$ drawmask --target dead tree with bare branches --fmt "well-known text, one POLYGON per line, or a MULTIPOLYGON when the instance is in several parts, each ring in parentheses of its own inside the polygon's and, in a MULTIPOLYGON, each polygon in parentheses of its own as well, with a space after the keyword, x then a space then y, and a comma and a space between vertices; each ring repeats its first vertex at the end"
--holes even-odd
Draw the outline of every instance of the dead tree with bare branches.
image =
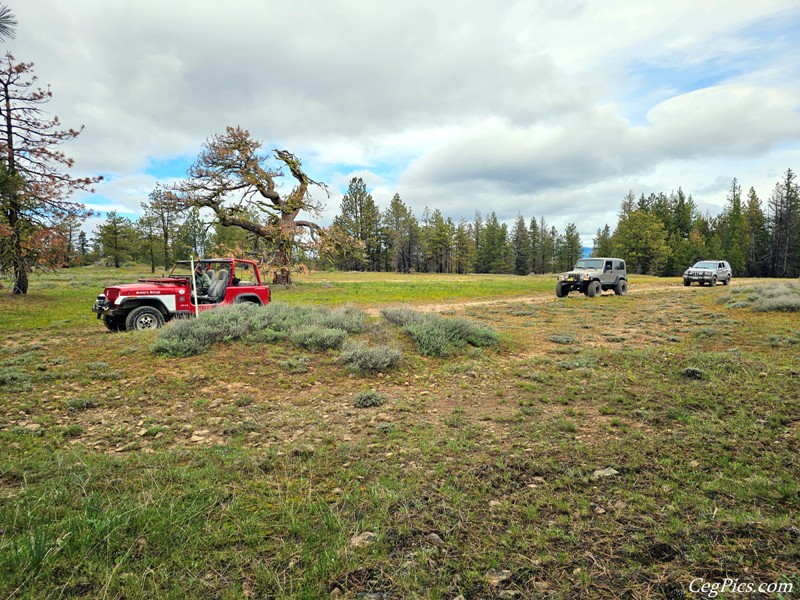
POLYGON ((265 240, 273 252, 269 260, 274 272, 273 283, 291 284, 292 250, 300 234, 307 233, 314 239, 323 234, 322 228, 312 221, 297 218, 303 210, 317 216, 322 208, 310 195, 309 186, 318 186, 329 196, 326 184, 311 180, 303 170, 300 159, 288 151, 275 149, 270 154, 259 154, 263 143, 252 138, 249 132, 238 127, 227 127, 225 133, 215 135, 206 141, 196 162, 190 167, 187 180, 170 187, 184 210, 193 207, 211 209, 218 225, 239 227, 265 240), (283 191, 278 184, 285 168, 296 182, 291 190, 283 191), (263 220, 252 219, 253 209, 263 216, 263 220), (280 163, 277 168, 270 166, 270 158, 280 163))

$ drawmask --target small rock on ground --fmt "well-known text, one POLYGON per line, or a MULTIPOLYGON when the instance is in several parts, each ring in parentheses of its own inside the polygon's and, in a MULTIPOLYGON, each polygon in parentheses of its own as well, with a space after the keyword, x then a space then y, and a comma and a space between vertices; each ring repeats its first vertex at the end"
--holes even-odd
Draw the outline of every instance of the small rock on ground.
POLYGON ((437 547, 441 547, 445 545, 445 543, 439 535, 435 533, 432 533, 426 536, 426 540, 433 545, 437 547))
POLYGON ((511 578, 513 573, 510 570, 488 569, 485 575, 486 580, 492 585, 496 585, 511 578))
POLYGON ((619 474, 619 471, 613 468, 609 467, 608 468, 595 470, 592 474, 591 479, 596 480, 605 477, 609 477, 614 476, 619 474))
POLYGON ((357 548, 367 546, 377 541, 378 537, 374 532, 363 532, 353 537, 350 541, 350 545, 357 548))

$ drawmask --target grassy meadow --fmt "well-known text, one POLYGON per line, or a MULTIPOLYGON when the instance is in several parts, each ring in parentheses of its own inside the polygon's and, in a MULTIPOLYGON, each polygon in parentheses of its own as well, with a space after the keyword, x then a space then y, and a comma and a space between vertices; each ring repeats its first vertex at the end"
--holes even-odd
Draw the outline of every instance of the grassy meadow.
POLYGON ((800 284, 735 280, 731 286, 684 288, 680 279, 632 277, 629 296, 555 298, 553 276, 471 276, 334 273, 302 274, 291 288, 273 287, 274 303, 357 316, 360 324, 324 347, 289 332, 221 336, 195 355, 184 357, 155 353, 166 332, 110 333, 89 309, 103 286, 149 275, 142 267, 115 269, 87 267, 34 277, 28 297, 12 297, 6 280, 0 300, 0 598, 45 598, 693 598, 699 581, 781 584, 787 599, 800 593, 800 284), (474 322, 489 342, 448 345, 446 353, 428 352, 419 337, 431 319, 402 324, 411 311, 442 316, 447 323, 474 322), (396 360, 385 371, 352 369, 342 355, 366 349, 389 349, 396 360))

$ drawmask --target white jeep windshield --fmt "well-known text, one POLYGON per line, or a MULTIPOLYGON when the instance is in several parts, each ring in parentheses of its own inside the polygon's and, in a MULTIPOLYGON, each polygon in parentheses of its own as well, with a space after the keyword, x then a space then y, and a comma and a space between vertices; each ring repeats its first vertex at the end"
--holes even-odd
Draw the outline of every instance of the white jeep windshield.
POLYGON ((718 266, 716 262, 706 261, 701 261, 696 263, 693 267, 693 268, 704 269, 714 269, 718 266))
POLYGON ((598 269, 598 270, 603 268, 604 262, 602 259, 581 259, 576 262, 575 269, 598 269))

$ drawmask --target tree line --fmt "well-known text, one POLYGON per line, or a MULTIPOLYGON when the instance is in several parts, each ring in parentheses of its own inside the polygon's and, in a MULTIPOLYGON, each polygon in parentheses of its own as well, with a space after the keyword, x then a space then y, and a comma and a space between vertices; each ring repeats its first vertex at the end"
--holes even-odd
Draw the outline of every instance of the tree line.
POLYGON ((736 276, 759 277, 800 277, 800 197, 795 171, 788 169, 775 186, 765 205, 751 186, 745 198, 739 179, 732 179, 722 212, 715 216, 700 213, 694 201, 679 188, 677 192, 642 195, 637 199, 631 191, 622 201, 614 233, 607 227, 597 231, 592 251, 596 255, 614 254, 626 258, 629 266, 635 272, 666 276, 680 275, 684 269, 700 259, 728 260, 736 276))
POLYGON ((520 214, 511 226, 499 221, 495 211, 485 216, 477 211, 470 222, 462 218, 457 223, 450 217, 445 217, 440 209, 425 209, 419 219, 396 193, 385 210, 380 210, 361 178, 353 178, 341 201, 340 210, 329 230, 331 239, 345 241, 328 245, 316 256, 318 264, 344 270, 450 273, 505 273, 522 275, 560 271, 569 268, 583 253, 581 240, 575 223, 568 224, 562 233, 547 223, 544 217, 526 219, 520 214))
MULTIPOLYGON (((89 236, 84 221, 96 214, 69 198, 77 190, 89 190, 101 177, 75 178, 68 173, 74 162, 59 150, 62 144, 76 138, 83 129, 63 129, 57 117, 49 117, 42 108, 53 96, 48 88, 38 88, 31 63, 19 63, 8 53, 0 63, 0 275, 12 279, 14 294, 27 294, 29 272, 38 269, 53 269, 101 261, 117 267, 128 261, 148 262, 152 272, 180 257, 220 255, 252 256, 274 273, 273 282, 291 283, 291 270, 300 264, 319 269, 447 273, 550 273, 569 269, 584 253, 576 223, 570 223, 560 232, 542 216, 526 218, 521 213, 508 225, 493 213, 455 221, 436 207, 417 216, 397 193, 384 210, 378 207, 361 178, 352 178, 331 226, 325 228, 301 215, 320 216, 321 206, 308 191, 315 185, 329 195, 327 186, 308 177, 299 158, 285 150, 262 151, 262 143, 238 126, 207 139, 184 180, 169 186, 158 185, 141 205, 142 216, 132 220, 112 210, 89 236), (293 185, 281 184, 285 176, 293 185)), ((593 255, 625 257, 632 272, 674 276, 700 258, 727 259, 738 276, 798 277, 800 273, 800 196, 795 173, 789 168, 764 204, 752 187, 745 197, 738 179, 733 180, 720 215, 701 214, 691 196, 679 189, 675 192, 635 196, 631 190, 622 201, 616 226, 599 228, 593 241, 593 255)), ((7 7, 0 5, 0 42, 14 35, 16 22, 7 7)))
MULTIPOLYGON (((293 247, 292 260, 310 268, 367 271, 518 274, 551 273, 569 269, 584 252, 576 224, 570 223, 560 232, 542 216, 527 219, 519 214, 511 225, 499 221, 494 211, 486 216, 477 211, 471 220, 446 218, 440 209, 425 209, 418 218, 397 193, 382 211, 361 178, 353 178, 342 198, 339 211, 330 227, 320 230, 319 244, 302 243, 293 247)), ((675 277, 697 260, 712 258, 729 260, 736 276, 793 277, 800 275, 800 205, 795 172, 788 169, 765 205, 752 187, 744 197, 738 179, 733 179, 720 215, 701 214, 691 196, 679 189, 675 192, 635 196, 632 190, 623 198, 614 230, 608 225, 596 231, 591 255, 625 257, 631 272, 675 277)), ((166 268, 174 257, 210 254, 249 254, 262 257, 271 250, 268 240, 242 228, 205 222, 197 206, 185 211, 168 191, 155 190, 142 206, 143 214, 136 222, 110 212, 89 243, 81 230, 75 259, 82 261, 104 260, 115 265, 128 260, 149 262, 153 271, 162 262, 166 268)), ((251 208, 246 218, 258 221, 259 212, 251 208)))
MULTIPOLYGON (((631 272, 674 277, 699 259, 728 259, 736 276, 797 277, 800 273, 800 204, 795 172, 788 169, 773 191, 765 207, 753 188, 743 197, 741 184, 733 178, 723 210, 719 215, 701 214, 694 200, 680 188, 675 192, 635 196, 631 190, 622 200, 616 225, 613 230, 608 224, 597 230, 592 249, 592 256, 615 256, 625 258, 631 272)), ((425 210, 419 220, 397 194, 383 212, 379 209, 360 178, 353 178, 343 199, 332 228, 336 237, 353 240, 350 244, 341 244, 325 257, 338 269, 462 273, 546 273, 567 270, 582 254, 581 241, 575 223, 569 223, 562 233, 548 226, 544 217, 526 219, 519 214, 510 229, 492 213, 485 217, 478 212, 470 223, 462 219, 457 223, 443 216, 440 210, 425 210)))

